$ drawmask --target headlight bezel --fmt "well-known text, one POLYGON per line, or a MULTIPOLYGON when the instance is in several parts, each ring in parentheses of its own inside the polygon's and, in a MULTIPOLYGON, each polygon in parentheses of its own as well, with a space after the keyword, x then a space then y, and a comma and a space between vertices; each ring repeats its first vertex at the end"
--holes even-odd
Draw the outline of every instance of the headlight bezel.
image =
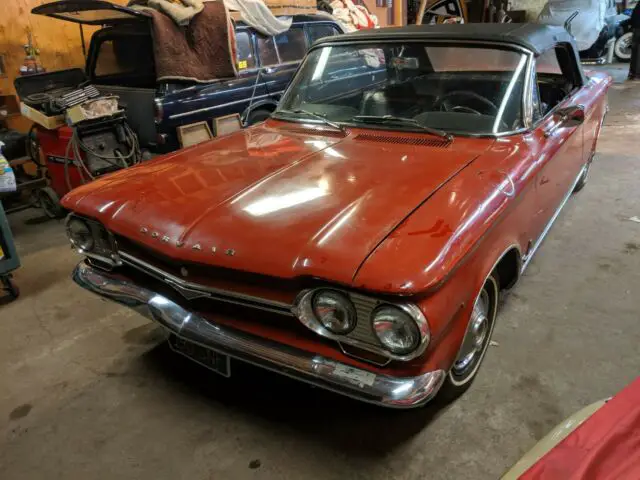
POLYGON ((100 267, 113 268, 121 265, 121 262, 115 238, 112 233, 99 222, 70 212, 65 221, 66 232, 72 248, 78 253, 98 262, 100 267), (92 234, 92 243, 91 248, 84 247, 72 238, 70 227, 73 222, 82 222, 92 234))
POLYGON ((430 331, 428 322, 426 317, 418 306, 410 302, 376 298, 372 296, 335 287, 323 286, 303 290, 297 297, 292 308, 292 312, 302 324, 320 336, 336 341, 345 354, 353 356, 344 349, 343 345, 350 345, 378 355, 388 359, 387 363, 392 360, 407 361, 417 358, 425 352, 430 340, 430 331), (408 314, 416 324, 420 337, 419 343, 413 351, 400 354, 392 352, 381 343, 373 328, 373 312, 384 306, 391 306, 399 309, 408 314), (325 328, 315 315, 312 308, 312 300, 316 292, 321 290, 329 290, 338 292, 347 297, 356 307, 356 326, 346 334, 335 334, 325 328), (363 329, 370 330, 371 341, 364 341, 353 337, 362 333, 363 329), (369 303, 373 306, 368 310, 363 312, 361 307, 364 301, 369 303))

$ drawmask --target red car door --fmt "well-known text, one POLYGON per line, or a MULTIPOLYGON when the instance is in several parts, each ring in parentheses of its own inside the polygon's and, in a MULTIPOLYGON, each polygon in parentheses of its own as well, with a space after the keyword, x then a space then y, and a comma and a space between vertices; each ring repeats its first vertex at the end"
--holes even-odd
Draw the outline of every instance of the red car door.
POLYGON ((545 229, 570 193, 577 178, 585 162, 583 151, 583 125, 580 119, 585 106, 579 103, 582 99, 582 82, 575 59, 571 57, 569 48, 561 45, 536 58, 536 81, 534 87, 534 118, 536 125, 534 136, 541 144, 538 159, 538 173, 536 181, 537 210, 532 221, 534 225, 532 232, 535 236, 532 241, 534 248, 543 235, 545 229), (565 114, 572 111, 571 119, 565 114))
POLYGON ((585 113, 585 118, 583 127, 583 140, 584 144, 583 153, 583 157, 585 162, 589 161, 595 150, 596 142, 605 115, 608 108, 608 104, 606 94, 606 92, 612 80, 597 75, 588 79, 587 84, 576 94, 576 102, 584 105, 585 113))

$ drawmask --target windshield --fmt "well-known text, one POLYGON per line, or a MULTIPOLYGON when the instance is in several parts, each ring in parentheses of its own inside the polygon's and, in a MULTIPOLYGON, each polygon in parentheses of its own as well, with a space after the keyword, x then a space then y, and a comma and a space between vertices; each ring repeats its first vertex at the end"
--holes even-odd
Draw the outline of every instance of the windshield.
POLYGON ((467 45, 457 46, 419 42, 382 42, 375 44, 356 44, 320 47, 310 52, 279 105, 276 116, 285 120, 298 119, 308 121, 319 115, 332 122, 351 125, 384 124, 384 129, 431 129, 460 134, 489 135, 517 130, 523 126, 522 98, 524 86, 526 55, 513 50, 467 45))

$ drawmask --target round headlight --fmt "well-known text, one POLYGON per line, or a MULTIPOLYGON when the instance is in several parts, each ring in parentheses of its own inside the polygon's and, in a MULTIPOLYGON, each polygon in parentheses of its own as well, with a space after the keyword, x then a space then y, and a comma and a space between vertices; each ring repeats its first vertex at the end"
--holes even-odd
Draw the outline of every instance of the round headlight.
POLYGON ((312 309, 315 316, 326 329, 335 334, 346 334, 354 328, 356 323, 356 313, 353 305, 346 295, 339 292, 328 290, 322 290, 314 295, 312 302, 312 309))
POLYGON ((410 353, 419 346, 421 338, 418 326, 413 318, 403 310, 399 308, 391 306, 383 306, 374 311, 373 316, 373 328, 376 335, 384 347, 392 353, 401 355, 410 353))
POLYGON ((95 244, 92 231, 87 223, 81 219, 73 218, 67 223, 67 232, 72 245, 76 248, 85 251, 90 251, 94 248, 95 244))

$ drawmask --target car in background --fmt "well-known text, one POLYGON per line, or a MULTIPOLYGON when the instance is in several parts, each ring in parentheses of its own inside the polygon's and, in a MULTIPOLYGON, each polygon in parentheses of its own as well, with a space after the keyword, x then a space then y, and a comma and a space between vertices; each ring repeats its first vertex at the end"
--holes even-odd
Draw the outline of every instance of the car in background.
POLYGON ((615 55, 620 61, 629 62, 631 58, 632 50, 632 41, 633 33, 631 24, 630 11, 628 15, 624 13, 624 18, 620 21, 616 37, 616 41, 614 51, 615 55))
POLYGON ((605 63, 607 54, 608 42, 613 41, 624 34, 622 23, 628 16, 617 14, 615 0, 548 0, 539 15, 538 23, 550 25, 565 26, 575 38, 580 53, 580 57, 583 62, 594 63, 605 63))
POLYGON ((274 109, 303 57, 313 42, 320 38, 344 33, 342 27, 327 15, 293 15, 290 29, 276 36, 265 36, 239 21, 235 25, 238 77, 205 83, 182 81, 156 81, 150 18, 140 11, 103 1, 91 0, 80 2, 73 0, 63 0, 35 7, 31 12, 84 25, 103 27, 92 35, 85 68, 86 81, 97 86, 101 93, 118 95, 121 106, 126 110, 128 122, 138 136, 141 145, 154 151, 167 152, 179 148, 176 128, 182 125, 206 121, 215 133, 214 118, 238 113, 246 126, 265 120, 274 109))

